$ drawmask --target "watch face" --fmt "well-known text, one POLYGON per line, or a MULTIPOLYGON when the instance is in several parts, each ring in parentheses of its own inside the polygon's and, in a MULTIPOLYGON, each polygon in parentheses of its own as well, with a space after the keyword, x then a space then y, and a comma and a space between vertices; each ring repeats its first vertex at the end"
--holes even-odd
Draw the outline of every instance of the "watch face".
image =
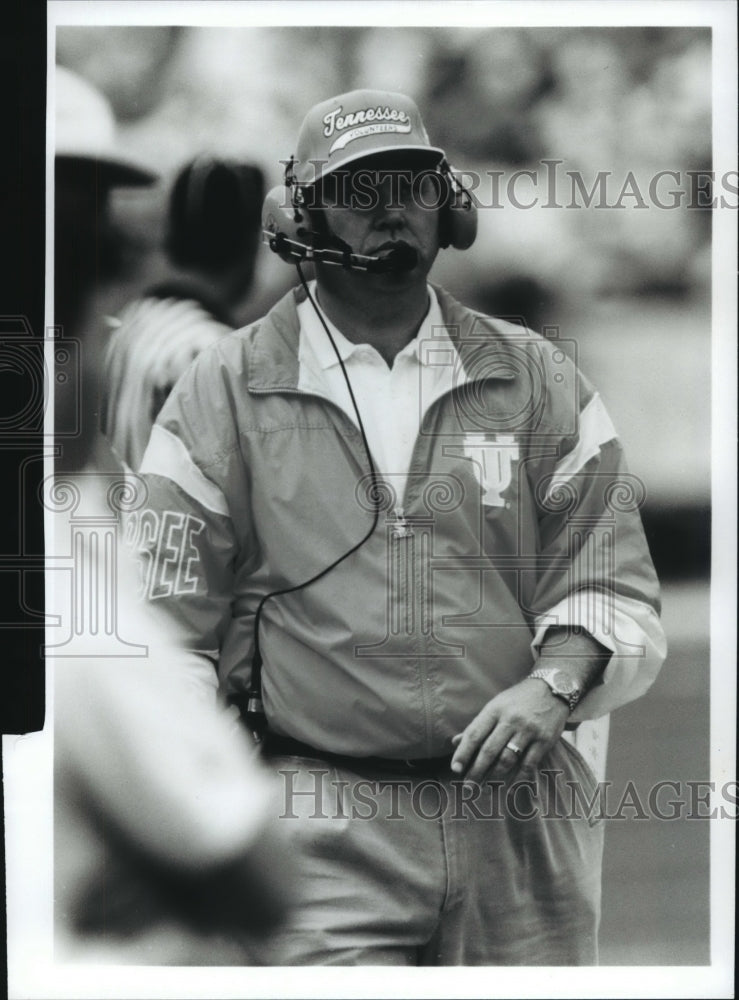
POLYGON ((569 693, 577 690, 570 677, 560 670, 555 670, 551 675, 551 680, 558 690, 564 693, 569 693))
POLYGON ((542 668, 531 675, 546 681, 553 694, 567 701, 572 711, 582 695, 582 690, 572 678, 565 672, 556 668, 542 668))

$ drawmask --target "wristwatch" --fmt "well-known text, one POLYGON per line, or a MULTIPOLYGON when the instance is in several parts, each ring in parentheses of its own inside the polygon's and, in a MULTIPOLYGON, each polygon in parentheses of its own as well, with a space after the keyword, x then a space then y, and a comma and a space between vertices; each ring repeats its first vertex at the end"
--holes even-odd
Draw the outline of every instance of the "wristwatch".
POLYGON ((542 667, 535 670, 528 675, 528 679, 539 679, 545 682, 555 696, 563 700, 568 704, 571 713, 585 693, 566 672, 555 667, 542 667))

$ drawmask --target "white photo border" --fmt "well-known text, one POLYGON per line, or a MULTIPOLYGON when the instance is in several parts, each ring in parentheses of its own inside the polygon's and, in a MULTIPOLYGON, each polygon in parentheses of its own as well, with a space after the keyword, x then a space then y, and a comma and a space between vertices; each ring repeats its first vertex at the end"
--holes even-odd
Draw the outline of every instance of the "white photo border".
MULTIPOLYGON (((732 995, 734 956, 734 825, 730 819, 711 823, 711 966, 701 967, 643 967, 568 969, 501 968, 489 969, 263 969, 64 966, 54 962, 52 932, 52 747, 49 725, 42 733, 3 737, 7 864, 9 996, 18 998, 211 997, 374 997, 378 996, 477 997, 589 997, 593 996, 720 997, 732 995)), ((56 26, 68 24, 298 25, 303 24, 406 25, 620 25, 705 26, 713 28, 714 94, 713 133, 715 172, 735 169, 737 151, 735 2, 584 0, 580 2, 473 2, 461 4, 422 2, 255 2, 243 3, 89 2, 84 4, 50 0, 48 14, 49 104, 52 108, 56 26)), ((735 777, 736 629, 736 463, 735 456, 737 396, 734 364, 737 326, 736 271, 737 212, 714 212, 713 250, 712 519, 711 636, 711 780, 721 783, 735 777)), ((48 683, 48 720, 53 717, 53 685, 48 683)), ((46 274, 53 274, 52 249, 48 249, 46 274)), ((53 121, 48 121, 49 150, 53 150, 53 121)), ((52 156, 47 177, 49 192, 53 187, 52 156)), ((47 246, 53 245, 50 216, 47 225, 47 246)), ((50 283, 47 289, 47 327, 50 323, 50 283)))

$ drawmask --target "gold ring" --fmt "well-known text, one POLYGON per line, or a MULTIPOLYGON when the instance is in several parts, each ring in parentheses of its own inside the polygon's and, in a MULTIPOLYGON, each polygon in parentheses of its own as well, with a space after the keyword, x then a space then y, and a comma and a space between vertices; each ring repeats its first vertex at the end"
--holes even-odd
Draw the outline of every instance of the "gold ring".
POLYGON ((510 750, 518 756, 523 755, 523 750, 514 743, 509 741, 505 746, 505 748, 510 750))

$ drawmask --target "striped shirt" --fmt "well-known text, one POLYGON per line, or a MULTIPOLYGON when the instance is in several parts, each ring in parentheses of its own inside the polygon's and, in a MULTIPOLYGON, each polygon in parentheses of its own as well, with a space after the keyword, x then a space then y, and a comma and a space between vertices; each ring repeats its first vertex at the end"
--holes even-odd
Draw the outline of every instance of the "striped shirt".
POLYGON ((139 469, 155 418, 175 383, 201 351, 230 331, 230 327, 219 321, 196 300, 146 296, 128 304, 119 316, 109 321, 113 330, 107 347, 104 366, 103 417, 102 429, 120 458, 134 471, 139 469))

